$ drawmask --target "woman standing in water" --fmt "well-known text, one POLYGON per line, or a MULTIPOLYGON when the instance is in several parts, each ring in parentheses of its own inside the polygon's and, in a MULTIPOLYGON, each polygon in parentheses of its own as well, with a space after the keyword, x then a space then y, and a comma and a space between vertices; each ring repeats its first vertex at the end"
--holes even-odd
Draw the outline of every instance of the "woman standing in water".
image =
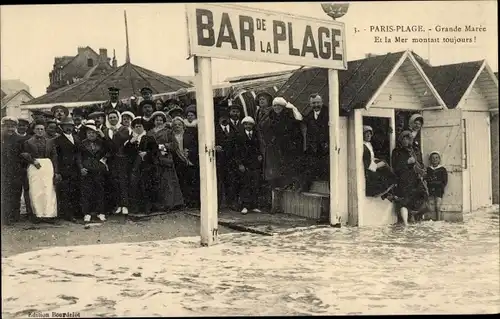
POLYGON ((175 169, 172 151, 171 152, 172 132, 168 125, 171 120, 164 112, 157 111, 152 114, 152 117, 155 127, 147 133, 148 135, 154 137, 158 145, 158 162, 159 184, 157 201, 156 205, 159 210, 168 211, 182 207, 184 204, 183 196, 181 190, 178 177, 175 169))
POLYGON ((419 157, 412 145, 412 132, 408 131, 403 131, 399 137, 399 145, 392 151, 392 158, 393 170, 397 177, 397 185, 394 198, 399 207, 399 211, 403 222, 406 226, 408 223, 409 211, 414 212, 420 212, 427 200, 426 186, 418 173, 422 164, 417 162, 419 157))

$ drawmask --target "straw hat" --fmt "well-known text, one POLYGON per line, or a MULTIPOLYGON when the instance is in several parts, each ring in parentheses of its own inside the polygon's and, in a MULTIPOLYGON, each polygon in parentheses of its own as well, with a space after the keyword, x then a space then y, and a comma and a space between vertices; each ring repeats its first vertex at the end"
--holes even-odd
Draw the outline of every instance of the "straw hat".
POLYGON ((368 132, 366 131, 371 131, 373 134, 373 130, 371 126, 365 125, 363 127, 363 133, 368 132))
POLYGON ((97 128, 94 120, 89 120, 85 122, 85 126, 86 128, 91 130, 95 132, 99 131, 98 130, 97 128))
POLYGON ((246 116, 246 118, 245 116, 241 122, 242 124, 247 123, 255 124, 255 123, 254 119, 250 116, 246 116))

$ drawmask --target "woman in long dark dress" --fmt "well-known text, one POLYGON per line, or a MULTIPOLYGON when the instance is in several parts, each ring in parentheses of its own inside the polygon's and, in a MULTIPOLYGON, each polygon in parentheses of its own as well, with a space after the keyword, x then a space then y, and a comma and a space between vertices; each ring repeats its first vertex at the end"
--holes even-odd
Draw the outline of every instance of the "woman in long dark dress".
POLYGON ((373 197, 381 197, 385 200, 385 195, 396 185, 396 178, 391 168, 387 163, 376 158, 371 141, 373 134, 373 129, 369 126, 363 126, 364 149, 363 154, 363 161, 365 170, 366 190, 366 196, 373 197))
POLYGON ((186 206, 193 208, 198 208, 200 203, 200 183, 197 135, 185 130, 184 119, 177 117, 172 120, 172 136, 170 148, 174 156, 175 169, 176 169, 186 206))
POLYGON ((412 133, 409 131, 403 131, 399 137, 399 145, 392 151, 392 163, 394 172, 397 177, 397 186, 395 190, 395 200, 398 205, 402 220, 406 226, 408 222, 409 211, 413 212, 421 210, 427 200, 426 190, 423 182, 419 175, 419 167, 423 164, 418 162, 419 154, 416 153, 412 146, 412 133))
POLYGON ((159 177, 159 185, 156 206, 158 210, 166 211, 179 208, 184 205, 184 201, 174 163, 173 155, 171 149, 172 137, 171 130, 167 123, 171 121, 170 117, 163 112, 157 111, 153 113, 152 117, 155 127, 148 132, 148 135, 154 137, 158 145, 159 151, 158 155, 159 159, 158 169, 159 177))
POLYGON ((134 131, 132 138, 125 143, 130 153, 134 154, 135 158, 133 165, 131 177, 131 187, 134 191, 134 197, 136 205, 135 210, 148 214, 152 212, 153 205, 156 201, 159 181, 158 180, 158 146, 155 140, 152 136, 148 136, 144 128, 145 123, 142 117, 136 117, 132 122, 132 127, 134 131))

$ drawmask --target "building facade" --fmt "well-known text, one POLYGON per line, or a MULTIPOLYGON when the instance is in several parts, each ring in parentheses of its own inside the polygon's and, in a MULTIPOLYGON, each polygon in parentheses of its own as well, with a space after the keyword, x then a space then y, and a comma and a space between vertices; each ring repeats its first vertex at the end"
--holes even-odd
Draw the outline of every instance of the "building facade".
POLYGON ((114 56, 112 62, 111 59, 108 55, 107 49, 101 48, 98 53, 88 46, 86 47, 78 47, 77 54, 76 56, 69 56, 55 57, 52 71, 49 74, 50 83, 46 90, 47 94, 48 93, 65 86, 70 85, 84 78, 100 73, 105 73, 117 67, 116 59, 114 56))

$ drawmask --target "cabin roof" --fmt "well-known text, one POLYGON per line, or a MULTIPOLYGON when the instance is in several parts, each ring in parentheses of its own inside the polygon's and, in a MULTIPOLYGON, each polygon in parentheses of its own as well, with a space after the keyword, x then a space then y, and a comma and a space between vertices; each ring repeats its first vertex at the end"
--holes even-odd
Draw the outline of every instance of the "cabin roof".
POLYGON ((416 54, 412 53, 446 104, 448 108, 452 109, 457 107, 459 103, 484 63, 484 60, 436 66, 431 66, 422 58, 416 54))
MULTIPOLYGON (((346 113, 354 109, 364 108, 369 101, 381 86, 406 51, 399 52, 365 58, 359 60, 349 61, 347 70, 342 70, 338 71, 339 76, 340 94, 340 110, 346 113)), ((311 93, 317 93, 322 96, 325 104, 329 104, 328 83, 328 70, 323 68, 308 68, 296 71, 276 94, 282 96, 293 104, 304 114, 309 113, 308 101, 311 93)))
POLYGON ((92 76, 51 92, 32 100, 29 104, 43 104, 88 101, 99 101, 108 99, 108 87, 112 86, 120 88, 120 97, 129 97, 133 95, 138 96, 140 93, 140 89, 147 86, 153 90, 153 94, 176 91, 181 88, 189 88, 191 85, 168 76, 163 75, 130 63, 125 63, 124 65, 102 76, 92 76))

